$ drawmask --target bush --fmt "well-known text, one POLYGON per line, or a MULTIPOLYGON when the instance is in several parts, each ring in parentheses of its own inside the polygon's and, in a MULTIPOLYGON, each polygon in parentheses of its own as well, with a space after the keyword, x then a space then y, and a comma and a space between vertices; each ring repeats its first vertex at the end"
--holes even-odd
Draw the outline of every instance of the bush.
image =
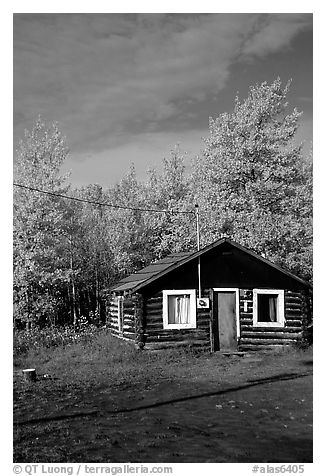
POLYGON ((77 331, 76 331, 71 327, 58 328, 52 327, 40 329, 36 327, 30 330, 19 330, 14 332, 13 347, 14 357, 23 355, 31 351, 37 351, 41 349, 46 349, 60 346, 65 347, 74 343, 90 341, 100 331, 97 327, 93 325, 83 326, 77 331))

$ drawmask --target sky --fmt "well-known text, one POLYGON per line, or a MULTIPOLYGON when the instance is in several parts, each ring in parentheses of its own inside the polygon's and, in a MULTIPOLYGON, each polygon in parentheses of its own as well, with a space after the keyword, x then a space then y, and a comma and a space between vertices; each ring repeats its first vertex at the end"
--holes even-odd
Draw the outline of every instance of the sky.
POLYGON ((13 88, 14 148, 23 136, 24 129, 30 130, 39 113, 48 124, 55 120, 66 137, 70 152, 63 169, 71 171, 70 181, 77 186, 93 183, 110 186, 119 181, 134 162, 139 179, 144 179, 150 167, 160 167, 161 162, 178 143, 189 159, 205 148, 202 138, 208 136, 208 120, 223 112, 232 110, 236 94, 245 99, 251 85, 265 81, 272 82, 278 75, 284 83, 292 79, 288 108, 298 107, 303 113, 297 140, 305 141, 307 151, 312 141, 312 64, 312 14, 298 13, 135 14, 99 13, 69 14, 65 13, 51 14, 15 13, 13 27, 13 88))

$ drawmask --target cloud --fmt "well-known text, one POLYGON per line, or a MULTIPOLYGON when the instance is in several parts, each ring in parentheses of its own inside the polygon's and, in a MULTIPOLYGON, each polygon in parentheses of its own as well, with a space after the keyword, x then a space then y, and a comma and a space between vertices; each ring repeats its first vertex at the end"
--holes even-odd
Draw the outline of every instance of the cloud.
POLYGON ((240 58, 266 55, 287 46, 296 33, 307 27, 307 15, 215 14, 202 15, 132 14, 66 14, 34 15, 16 14, 14 20, 14 113, 17 134, 40 113, 49 121, 56 120, 69 139, 69 145, 80 158, 84 152, 99 152, 120 146, 132 140, 135 135, 164 130, 169 132, 187 127, 187 118, 196 112, 197 105, 222 91, 227 84, 232 64, 240 58))
POLYGON ((145 180, 148 169, 160 167, 163 158, 169 156, 170 152, 174 145, 179 144, 180 150, 185 155, 185 164, 189 166, 191 159, 200 153, 200 151, 204 148, 204 144, 201 138, 207 135, 207 131, 203 130, 189 130, 180 134, 173 132, 150 132, 136 135, 129 139, 128 143, 115 147, 91 153, 72 153, 65 163, 62 172, 71 171, 70 182, 76 186, 85 185, 89 183, 97 183, 105 187, 109 186, 120 180, 129 169, 132 163, 137 164, 136 169, 137 175, 140 180, 145 180), (73 166, 77 160, 79 164, 78 167, 73 166))
POLYGON ((275 53, 281 49, 289 47, 292 39, 301 31, 312 28, 312 14, 270 14, 257 18, 256 28, 252 35, 246 40, 242 49, 242 55, 252 57, 252 56, 263 57, 271 53, 275 53))

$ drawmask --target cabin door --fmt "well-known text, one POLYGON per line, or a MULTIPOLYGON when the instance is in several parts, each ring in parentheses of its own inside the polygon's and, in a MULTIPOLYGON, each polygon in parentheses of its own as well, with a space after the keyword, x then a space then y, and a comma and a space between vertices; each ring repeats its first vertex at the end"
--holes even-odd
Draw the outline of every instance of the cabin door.
POLYGON ((214 350, 231 351, 237 350, 237 290, 214 290, 213 297, 213 324, 212 328, 213 332, 213 346, 214 350))

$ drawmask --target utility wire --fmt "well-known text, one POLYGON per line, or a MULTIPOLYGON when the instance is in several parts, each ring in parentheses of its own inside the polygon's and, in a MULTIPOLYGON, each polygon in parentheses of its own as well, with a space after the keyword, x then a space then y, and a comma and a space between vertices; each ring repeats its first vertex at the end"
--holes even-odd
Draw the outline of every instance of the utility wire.
POLYGON ((13 183, 14 186, 26 189, 32 191, 45 194, 52 196, 63 198, 86 203, 94 205, 112 208, 130 210, 144 212, 169 213, 174 214, 188 214, 194 215, 195 213, 191 211, 169 210, 165 209, 161 209, 139 208, 120 205, 116 205, 100 202, 78 198, 43 190, 31 187, 16 183, 13 183))

